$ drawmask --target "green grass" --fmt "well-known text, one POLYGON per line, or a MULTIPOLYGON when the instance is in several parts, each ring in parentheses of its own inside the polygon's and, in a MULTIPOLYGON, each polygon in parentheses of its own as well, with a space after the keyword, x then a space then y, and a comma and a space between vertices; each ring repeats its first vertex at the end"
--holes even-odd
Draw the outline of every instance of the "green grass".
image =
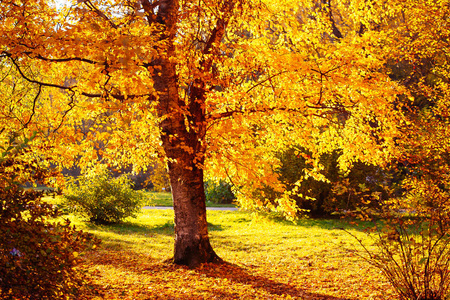
MULTIPOLYGON (((165 192, 161 192, 141 191, 144 193, 144 197, 143 206, 155 206, 172 207, 173 203, 171 193, 165 192)), ((47 195, 42 198, 47 202, 56 205, 63 205, 63 196, 57 195, 47 195)), ((206 205, 208 207, 236 207, 232 204, 218 204, 207 202, 206 205)))
POLYGON ((173 206, 173 203, 171 193, 165 192, 156 192, 146 191, 144 192, 146 200, 144 201, 145 205, 150 206, 165 206, 169 207, 173 206))
POLYGON ((381 277, 379 272, 371 268, 357 253, 355 240, 340 228, 344 228, 370 244, 362 228, 343 220, 316 220, 308 219, 300 220, 297 224, 268 217, 256 217, 250 213, 239 211, 208 211, 207 215, 211 242, 217 254, 232 265, 225 267, 209 267, 195 271, 169 267, 163 262, 173 256, 174 239, 173 210, 143 210, 137 219, 128 219, 122 224, 103 226, 84 223, 74 216, 68 216, 77 227, 92 233, 103 240, 100 248, 87 256, 91 269, 95 271, 98 287, 110 286, 104 297, 111 299, 138 299, 170 298, 179 299, 213 299, 216 294, 227 295, 239 290, 239 296, 223 296, 223 299, 275 299, 288 299, 288 295, 295 299, 393 299, 393 293, 389 286, 381 277), (142 282, 153 289, 141 289, 142 282), (299 297, 304 294, 313 298, 299 297), (116 295, 128 295, 123 298, 116 295), (319 298, 325 295, 330 298, 319 298))
MULTIPOLYGON (((145 197, 144 203, 148 206, 164 206, 169 207, 173 206, 173 202, 171 193, 165 192, 158 192, 144 191, 145 197)), ((235 207, 235 205, 231 204, 218 204, 210 202, 206 202, 206 206, 209 207, 235 207)))
MULTIPOLYGON (((369 248, 372 242, 364 232, 364 226, 338 219, 301 219, 296 224, 269 216, 262 216, 243 211, 208 211, 207 214, 211 243, 217 254, 230 264, 223 266, 208 265, 196 270, 191 270, 170 265, 165 262, 173 256, 174 238, 174 210, 143 210, 137 218, 127 218, 124 223, 113 225, 96 225, 88 223, 73 215, 65 215, 77 228, 90 232, 103 241, 98 250, 85 253, 84 258, 93 277, 93 291, 102 297, 87 297, 94 299, 295 299, 344 299, 348 300, 365 299, 380 300, 395 299, 394 292, 377 269, 372 268, 360 255, 360 250, 355 239, 342 229, 362 239, 369 248)), ((159 205, 171 205, 170 193, 146 193, 159 205)), ((46 197, 47 201, 58 205, 62 201, 60 197, 46 197)))

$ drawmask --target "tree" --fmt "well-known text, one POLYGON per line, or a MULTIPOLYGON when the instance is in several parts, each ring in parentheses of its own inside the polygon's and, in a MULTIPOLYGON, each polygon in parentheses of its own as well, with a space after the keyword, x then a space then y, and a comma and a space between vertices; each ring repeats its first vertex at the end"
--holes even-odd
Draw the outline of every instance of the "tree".
MULTIPOLYGON (((310 176, 318 176, 320 154, 343 148, 340 164, 345 170, 357 159, 380 165, 391 158, 399 134, 397 125, 403 122, 402 112, 398 108, 397 95, 405 92, 402 86, 391 80, 385 70, 385 46, 390 40, 379 27, 390 11, 376 1, 362 4, 357 1, 281 1, 207 0, 203 1, 151 0, 76 0, 65 8, 46 1, 28 0, 7 0, 0 4, 1 58, 5 77, 1 87, 14 93, 18 82, 36 89, 36 96, 26 101, 26 109, 18 118, 22 123, 21 131, 39 130, 40 142, 36 144, 36 153, 54 157, 61 165, 70 166, 76 159, 79 165, 86 166, 97 160, 111 164, 133 164, 135 168, 145 168, 151 160, 159 159, 167 162, 175 211, 175 263, 194 266, 204 262, 221 261, 210 245, 207 228, 204 186, 204 171, 226 177, 239 187, 241 205, 248 207, 267 204, 247 197, 247 185, 272 185, 276 191, 284 190, 274 171, 279 162, 273 154, 291 144, 300 144, 312 153, 310 176), (88 124, 89 132, 80 130, 88 124)), ((295 202, 285 195, 276 200, 278 208, 293 216, 296 212, 295 202)), ((2 126, 15 130, 4 122, 2 126)))
POLYGON ((449 295, 449 278, 448 267, 450 260, 448 249, 450 228, 449 191, 448 179, 449 169, 449 125, 448 121, 449 93, 449 63, 450 6, 448 1, 405 1, 391 4, 389 25, 383 29, 395 42, 389 46, 393 51, 386 54, 390 77, 407 88, 409 97, 402 96, 397 100, 406 104, 403 108, 407 121, 402 126, 403 138, 398 140, 398 149, 400 154, 391 168, 396 175, 402 194, 383 201, 382 209, 373 213, 368 211, 362 214, 365 219, 371 217, 379 226, 372 227, 376 251, 364 247, 368 255, 367 260, 381 271, 395 289, 401 299, 446 299, 449 295))

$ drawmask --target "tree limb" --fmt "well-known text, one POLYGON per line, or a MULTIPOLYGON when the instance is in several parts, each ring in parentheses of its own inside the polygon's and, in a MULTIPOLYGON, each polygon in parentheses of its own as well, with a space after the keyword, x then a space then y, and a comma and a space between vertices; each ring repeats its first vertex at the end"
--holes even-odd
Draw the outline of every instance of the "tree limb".
POLYGON ((151 4, 149 0, 142 0, 141 3, 144 10, 145 11, 148 23, 150 25, 156 21, 156 17, 154 11, 154 9, 161 3, 158 1, 153 1, 151 4))
POLYGON ((335 37, 339 39, 342 39, 343 37, 342 33, 340 31, 337 27, 335 21, 333 17, 331 4, 331 0, 322 0, 322 2, 325 6, 326 4, 326 13, 328 18, 331 23, 332 28, 332 32, 335 37))
POLYGON ((71 91, 72 95, 70 97, 70 102, 68 103, 69 109, 68 109, 64 112, 62 117, 61 120, 60 124, 53 130, 53 134, 54 133, 60 129, 64 122, 64 120, 68 113, 75 107, 74 100, 74 93, 75 92, 71 91))
POLYGON ((87 63, 95 65, 103 65, 106 63, 94 61, 89 59, 77 57, 61 58, 51 58, 45 57, 39 54, 35 56, 31 56, 32 52, 24 52, 28 57, 32 58, 36 58, 44 61, 51 62, 63 62, 78 61, 87 63))
POLYGON ((32 112, 28 120, 23 126, 25 128, 27 128, 30 123, 32 119, 35 114, 35 110, 37 101, 40 95, 42 90, 42 86, 40 84, 38 87, 38 92, 35 97, 34 96, 33 103, 32 112))
MULTIPOLYGON (((36 84, 40 86, 56 88, 68 91, 75 93, 75 89, 77 88, 77 85, 70 86, 66 86, 58 84, 49 83, 36 80, 30 78, 26 75, 24 73, 20 67, 17 63, 16 60, 11 57, 9 57, 11 61, 16 68, 20 75, 28 82, 36 84)), ((127 95, 127 98, 123 95, 115 93, 116 94, 112 94, 107 91, 104 93, 89 93, 80 91, 80 95, 92 98, 107 98, 104 96, 110 96, 115 99, 122 101, 129 99, 137 98, 141 97, 154 98, 154 97, 147 94, 139 95, 127 95)))
MULTIPOLYGON (((229 20, 229 15, 233 9, 234 5, 235 5, 235 1, 231 0, 226 0, 222 8, 222 12, 228 16, 218 19, 215 27, 212 31, 210 37, 207 42, 202 52, 205 55, 212 53, 214 45, 220 43, 225 34, 225 29, 228 24, 229 20)), ((202 60, 201 64, 203 71, 211 69, 212 63, 212 57, 207 60, 202 60)))
POLYGON ((90 0, 84 0, 83 3, 87 5, 86 6, 96 13, 97 15, 105 20, 115 29, 119 28, 118 27, 116 24, 94 5, 90 0))
POLYGON ((266 82, 271 80, 271 79, 284 73, 289 72, 287 71, 281 71, 277 73, 273 75, 272 75, 265 79, 257 83, 251 87, 245 92, 248 93, 252 90, 258 86, 259 86, 266 82))
POLYGON ((305 112, 295 108, 277 107, 269 107, 267 108, 258 109, 240 110, 234 110, 216 114, 212 115, 211 115, 206 119, 209 121, 214 121, 233 116, 235 114, 251 113, 249 114, 257 113, 264 113, 276 111, 294 112, 299 113, 304 113, 305 112))

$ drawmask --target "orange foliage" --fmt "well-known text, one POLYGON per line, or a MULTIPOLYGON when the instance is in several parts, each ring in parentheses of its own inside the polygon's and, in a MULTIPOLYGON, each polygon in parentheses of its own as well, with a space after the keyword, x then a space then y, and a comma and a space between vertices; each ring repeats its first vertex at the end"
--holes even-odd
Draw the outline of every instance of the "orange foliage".
MULTIPOLYGON (((279 162, 272 154, 294 143, 312 151, 313 158, 337 148, 343 151, 339 165, 346 171, 356 159, 372 164, 384 165, 400 156, 408 146, 399 145, 398 141, 406 137, 411 120, 405 115, 411 102, 420 95, 435 102, 434 113, 448 118, 448 68, 449 1, 412 0, 376 1, 349 0, 341 1, 292 0, 276 1, 256 1, 207 0, 203 1, 149 0, 74 0, 65 6, 57 2, 34 0, 7 0, 0 3, 0 78, 1 82, 0 129, 9 135, 29 136, 30 132, 37 131, 35 154, 54 158, 59 165, 69 167, 76 163, 83 168, 98 161, 113 164, 132 164, 136 171, 163 157, 168 165, 179 226, 177 236, 201 236, 208 245, 204 204, 203 175, 229 179, 239 188, 238 200, 246 207, 262 206, 265 202, 249 197, 254 186, 272 185, 277 192, 285 189, 274 172, 279 162), (405 76, 399 79, 391 67, 394 61, 405 76), (190 220, 184 220, 184 212, 191 212, 190 220), (195 227, 197 215, 201 226, 195 227), (431 64, 431 72, 423 72, 431 64)), ((296 206, 287 195, 278 201, 288 216, 295 216, 296 206)), ((446 136, 447 126, 442 125, 439 136, 446 136)), ((316 163, 311 173, 322 167, 316 163)))
MULTIPOLYGON (((189 108, 189 94, 197 83, 204 87, 205 97, 200 100, 206 123, 206 136, 199 136, 207 146, 207 153, 199 153, 198 163, 205 155, 208 174, 224 177, 226 173, 238 186, 246 182, 277 185, 277 178, 272 172, 277 163, 272 153, 295 141, 317 153, 329 151, 337 147, 345 150, 342 162, 343 168, 357 158, 377 164, 392 157, 392 149, 402 117, 393 106, 398 94, 405 91, 395 82, 390 80, 384 67, 388 55, 398 44, 387 32, 397 29, 381 19, 397 20, 397 2, 388 8, 351 1, 332 3, 336 25, 340 30, 339 39, 333 35, 326 7, 321 8, 312 1, 294 1, 240 2, 226 11, 226 35, 220 42, 209 45, 220 13, 225 13, 222 1, 209 1, 199 4, 194 1, 181 1, 176 21, 177 33, 174 43, 175 51, 169 61, 176 64, 179 96, 188 106, 178 108, 186 118, 186 126, 195 131, 199 124, 191 124, 189 108), (362 25, 365 33, 358 31, 362 25)), ((151 62, 165 57, 167 50, 160 26, 149 14, 147 5, 157 7, 158 2, 140 1, 125 4, 121 1, 78 1, 66 6, 51 5, 44 1, 30 1, 18 6, 12 1, 2 3, 2 56, 4 74, 8 76, 1 86, 7 90, 12 83, 11 78, 20 78, 27 98, 17 101, 22 95, 13 90, 5 94, 18 119, 12 130, 39 130, 46 155, 54 155, 62 165, 69 166, 78 158, 77 164, 84 166, 98 159, 112 163, 132 163, 136 169, 147 166, 163 152, 160 141, 159 123, 168 116, 157 113, 155 99, 162 91, 155 90, 154 79, 165 67, 151 62), (34 95, 40 100, 33 102, 34 95)), ((185 144, 185 152, 193 151, 185 144)))

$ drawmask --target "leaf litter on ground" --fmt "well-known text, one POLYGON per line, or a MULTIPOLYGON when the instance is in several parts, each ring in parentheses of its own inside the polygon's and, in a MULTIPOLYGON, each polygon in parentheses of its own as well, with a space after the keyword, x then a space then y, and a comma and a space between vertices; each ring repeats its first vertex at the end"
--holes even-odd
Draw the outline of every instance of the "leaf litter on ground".
POLYGON ((90 275, 92 282, 90 288, 84 296, 85 299, 327 299, 331 300, 344 299, 396 299, 394 292, 378 270, 373 268, 358 254, 356 241, 350 235, 339 228, 343 227, 362 239, 367 239, 362 227, 357 227, 344 220, 322 220, 304 219, 295 224, 268 217, 255 217, 248 212, 208 211, 208 218, 211 241, 215 250, 226 263, 222 264, 205 264, 196 269, 173 265, 167 261, 172 256, 173 246, 173 210, 146 210, 136 219, 130 219, 124 224, 105 226, 99 226, 82 223, 74 217, 70 216, 74 223, 104 240, 100 249, 84 254, 84 267, 90 275))

